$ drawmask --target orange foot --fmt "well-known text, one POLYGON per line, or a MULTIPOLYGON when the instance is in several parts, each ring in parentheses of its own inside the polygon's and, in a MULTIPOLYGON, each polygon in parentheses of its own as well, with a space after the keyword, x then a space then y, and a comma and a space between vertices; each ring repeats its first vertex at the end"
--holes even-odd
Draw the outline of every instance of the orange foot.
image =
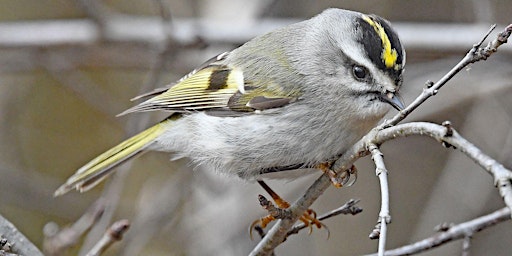
POLYGON ((343 186, 350 186, 354 184, 356 182, 357 178, 357 170, 356 168, 353 164, 350 169, 344 171, 339 174, 338 175, 335 171, 331 170, 332 162, 325 162, 316 166, 316 168, 321 170, 328 175, 332 184, 336 187, 339 188, 343 186), (351 175, 354 175, 354 179, 352 181, 351 179, 351 175))
MULTIPOLYGON (((268 186, 264 181, 258 180, 258 182, 272 198, 276 205, 276 206, 269 201, 264 196, 260 195, 258 197, 260 204, 264 209, 268 211, 268 215, 254 221, 251 225, 249 230, 251 239, 253 240, 252 231, 256 229, 259 230, 263 229, 271 222, 275 220, 280 219, 291 218, 291 212, 286 209, 290 207, 290 204, 284 200, 268 186)), ((328 228, 316 218, 316 213, 313 209, 309 209, 299 218, 309 229, 310 234, 314 225, 318 228, 325 227, 328 231, 328 228)))

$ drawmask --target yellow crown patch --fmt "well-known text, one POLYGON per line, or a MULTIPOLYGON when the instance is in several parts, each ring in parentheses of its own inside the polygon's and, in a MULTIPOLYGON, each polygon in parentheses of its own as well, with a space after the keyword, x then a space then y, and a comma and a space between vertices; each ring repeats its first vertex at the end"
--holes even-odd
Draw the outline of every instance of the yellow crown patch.
POLYGON ((365 20, 368 24, 372 26, 379 36, 381 40, 382 44, 383 51, 382 52, 381 57, 384 63, 387 68, 393 68, 397 69, 400 67, 396 63, 398 56, 397 50, 391 47, 391 43, 389 38, 381 24, 380 24, 376 22, 370 17, 366 15, 363 15, 363 20, 365 20))

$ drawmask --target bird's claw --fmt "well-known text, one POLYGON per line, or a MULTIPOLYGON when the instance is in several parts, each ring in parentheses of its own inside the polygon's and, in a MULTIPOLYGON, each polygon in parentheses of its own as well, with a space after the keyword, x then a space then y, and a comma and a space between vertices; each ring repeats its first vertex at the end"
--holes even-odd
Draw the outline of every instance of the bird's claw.
MULTIPOLYGON (((262 231, 269 223, 275 220, 280 219, 292 218, 291 212, 287 208, 289 207, 289 203, 281 199, 277 208, 274 204, 261 195, 259 195, 260 204, 269 214, 263 217, 252 222, 249 229, 250 238, 253 239, 253 235, 252 234, 253 230, 257 230, 261 235, 265 235, 262 231), (280 207, 285 206, 284 209, 280 207)), ((315 226, 319 229, 323 227, 327 230, 329 238, 330 232, 326 225, 319 221, 316 217, 317 215, 315 211, 311 209, 307 209, 299 219, 301 221, 309 228, 309 234, 311 234, 314 226, 315 226)))
POLYGON ((326 162, 328 163, 323 163, 318 165, 317 168, 321 170, 325 173, 326 173, 330 180, 333 185, 338 188, 345 186, 351 186, 356 182, 357 178, 357 170, 355 166, 353 165, 348 169, 338 174, 333 170, 329 167, 331 167, 331 163, 326 162))

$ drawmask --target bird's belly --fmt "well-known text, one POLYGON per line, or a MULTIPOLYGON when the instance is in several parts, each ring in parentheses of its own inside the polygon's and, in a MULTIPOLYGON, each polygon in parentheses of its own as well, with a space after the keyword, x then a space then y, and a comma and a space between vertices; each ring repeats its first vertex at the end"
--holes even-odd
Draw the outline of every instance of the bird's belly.
POLYGON ((360 138, 360 136, 342 125, 331 122, 320 123, 314 120, 289 122, 278 117, 269 118, 264 116, 255 115, 240 117, 226 118, 213 117, 199 113, 191 118, 182 129, 191 129, 187 139, 188 143, 181 143, 181 147, 175 151, 182 156, 189 157, 196 165, 204 165, 221 173, 232 174, 246 178, 251 178, 260 174, 263 169, 301 164, 312 165, 327 161, 342 153, 360 138))

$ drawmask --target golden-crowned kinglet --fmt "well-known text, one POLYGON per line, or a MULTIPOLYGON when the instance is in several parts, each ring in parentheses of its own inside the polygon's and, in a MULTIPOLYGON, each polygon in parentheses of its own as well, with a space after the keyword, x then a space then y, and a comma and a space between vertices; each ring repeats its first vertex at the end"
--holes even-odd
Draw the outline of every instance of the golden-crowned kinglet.
POLYGON ((393 107, 399 110, 404 107, 397 93, 402 83, 402 72, 405 62, 405 53, 396 33, 387 21, 377 16, 339 9, 328 9, 311 19, 284 27, 253 39, 233 51, 221 54, 205 63, 170 87, 154 91, 142 96, 149 99, 129 109, 121 114, 159 110, 168 111, 172 113, 167 119, 132 137, 97 157, 82 167, 56 191, 54 195, 61 195, 74 188, 80 191, 88 190, 111 173, 114 167, 144 151, 151 150, 171 152, 174 159, 186 157, 198 165, 204 165, 220 173, 233 174, 246 179, 256 178, 267 172, 304 167, 314 167, 339 155, 368 132, 393 107))

